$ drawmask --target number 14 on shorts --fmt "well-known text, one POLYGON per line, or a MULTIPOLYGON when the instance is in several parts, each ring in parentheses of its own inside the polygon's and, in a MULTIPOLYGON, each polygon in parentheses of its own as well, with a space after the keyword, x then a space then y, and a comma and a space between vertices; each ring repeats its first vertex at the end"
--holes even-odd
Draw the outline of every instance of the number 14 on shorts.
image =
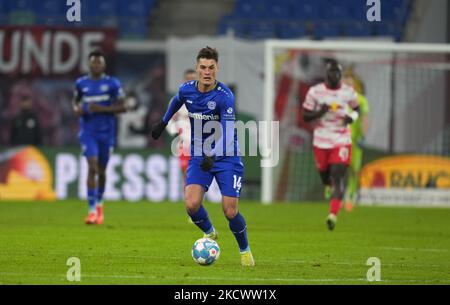
POLYGON ((241 186, 241 181, 242 177, 241 176, 233 175, 233 188, 237 190, 238 191, 240 191, 242 184, 241 186))

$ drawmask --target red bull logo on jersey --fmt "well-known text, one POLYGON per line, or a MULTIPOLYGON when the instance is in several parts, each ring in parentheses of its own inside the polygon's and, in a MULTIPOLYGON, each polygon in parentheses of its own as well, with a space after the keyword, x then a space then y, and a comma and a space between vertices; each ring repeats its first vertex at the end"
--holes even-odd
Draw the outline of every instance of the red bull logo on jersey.
POLYGON ((362 188, 405 188, 409 189, 426 188, 450 189, 450 158, 436 156, 414 155, 403 155, 384 158, 371 162, 364 167, 361 173, 360 182, 362 188))
POLYGON ((336 101, 334 101, 330 104, 330 108, 332 112, 335 112, 340 109, 343 109, 343 106, 336 101))

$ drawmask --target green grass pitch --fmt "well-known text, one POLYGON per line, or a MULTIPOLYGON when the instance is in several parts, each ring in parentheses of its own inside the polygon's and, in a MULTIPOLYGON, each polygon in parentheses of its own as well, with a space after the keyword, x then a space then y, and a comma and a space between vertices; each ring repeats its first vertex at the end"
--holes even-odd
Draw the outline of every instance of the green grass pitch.
POLYGON ((220 234, 221 257, 211 266, 199 266, 191 259, 191 248, 194 241, 203 235, 196 226, 189 222, 182 203, 114 202, 105 204, 105 224, 101 226, 87 226, 83 222, 88 206, 84 201, 61 201, 56 202, 0 202, 0 284, 224 284, 238 285, 245 284, 283 285, 293 284, 450 284, 450 209, 416 208, 356 207, 352 213, 341 211, 336 228, 332 233, 327 230, 325 223, 328 207, 324 203, 280 204, 265 206, 255 202, 240 202, 240 210, 247 220, 249 240, 256 263, 255 268, 245 269, 241 267, 237 245, 219 204, 205 204, 211 219, 220 234), (69 282, 65 276, 69 268, 66 264, 69 257, 79 257, 81 265, 81 282, 69 282), (380 258, 381 282, 368 282, 366 276, 369 267, 366 263, 369 257, 380 258))

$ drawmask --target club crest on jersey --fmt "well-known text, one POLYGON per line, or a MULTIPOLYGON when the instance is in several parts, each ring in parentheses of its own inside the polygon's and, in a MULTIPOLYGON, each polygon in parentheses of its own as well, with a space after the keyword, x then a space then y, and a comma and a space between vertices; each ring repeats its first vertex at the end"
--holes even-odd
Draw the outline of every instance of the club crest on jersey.
POLYGON ((216 102, 214 101, 209 101, 207 104, 208 109, 213 110, 216 108, 216 102))
POLYGON ((231 107, 230 107, 227 109, 227 113, 230 114, 234 113, 233 112, 233 108, 231 107))
POLYGON ((104 92, 108 91, 109 87, 107 84, 104 84, 100 86, 100 90, 104 92))

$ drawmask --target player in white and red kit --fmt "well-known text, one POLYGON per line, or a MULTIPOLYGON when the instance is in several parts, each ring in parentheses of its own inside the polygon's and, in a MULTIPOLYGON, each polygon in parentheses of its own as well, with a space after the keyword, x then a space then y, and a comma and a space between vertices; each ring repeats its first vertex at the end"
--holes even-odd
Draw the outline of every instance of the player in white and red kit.
POLYGON ((336 60, 331 60, 327 63, 326 70, 326 81, 310 88, 303 104, 303 117, 306 122, 314 122, 313 148, 316 166, 320 174, 322 181, 325 186, 331 186, 330 212, 327 219, 327 225, 329 230, 333 230, 337 221, 337 217, 345 191, 345 186, 347 170, 351 159, 351 132, 349 124, 358 118, 359 112, 356 93, 353 88, 341 82, 342 74, 342 67, 336 60))
MULTIPOLYGON (((191 133, 190 128, 190 122, 188 112, 184 104, 172 118, 169 122, 166 129, 170 135, 178 135, 178 154, 180 161, 180 166, 182 171, 183 179, 183 186, 185 186, 186 174, 187 169, 190 156, 190 145, 191 141, 190 137, 191 133)), ((196 80, 197 76, 196 71, 192 69, 187 69, 184 73, 184 82, 196 80)))

